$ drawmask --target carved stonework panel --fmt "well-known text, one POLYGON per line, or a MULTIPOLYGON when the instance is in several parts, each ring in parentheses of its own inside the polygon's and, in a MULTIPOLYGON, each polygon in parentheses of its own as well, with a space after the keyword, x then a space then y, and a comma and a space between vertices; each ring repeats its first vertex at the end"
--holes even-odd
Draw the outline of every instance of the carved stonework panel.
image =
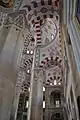
MULTIPOLYGON (((40 17, 40 19, 44 19, 44 13, 48 18, 50 16, 51 19, 53 17, 53 13, 56 11, 59 11, 59 0, 58 1, 56 0, 57 1, 54 0, 53 2, 49 4, 48 1, 45 1, 45 2, 44 6, 40 4, 40 1, 36 2, 38 1, 29 2, 31 1, 27 2, 23 1, 22 2, 21 6, 19 2, 17 5, 16 3, 16 7, 18 5, 20 8, 20 10, 24 10, 26 13, 25 12, 26 16, 27 20, 28 20, 28 24, 32 24, 32 20, 36 18, 34 17, 40 17)), ((18 1, 20 2, 20 0, 18 1)))
POLYGON ((10 16, 9 15, 5 21, 4 25, 9 25, 13 24, 13 20, 14 21, 12 17, 10 16))
POLYGON ((3 25, 7 17, 7 14, 2 12, 0 12, 0 26, 3 25))
POLYGON ((44 77, 44 73, 42 69, 34 69, 34 79, 36 80, 40 79, 40 80, 44 77))
POLYGON ((34 41, 32 36, 28 29, 25 29, 22 34, 23 40, 23 52, 22 53, 20 65, 18 69, 18 80, 16 86, 18 87, 24 92, 28 91, 28 89, 30 86, 30 78, 32 66, 33 60, 33 55, 32 51, 34 50, 34 41))
POLYGON ((59 49, 58 44, 54 43, 56 44, 51 45, 51 46, 44 49, 40 49, 40 58, 39 65, 45 68, 51 67, 52 66, 57 66, 61 67, 62 65, 62 58, 60 50, 63 48, 60 47, 59 49))
POLYGON ((57 35, 58 37, 59 26, 58 28, 59 24, 59 20, 56 19, 56 16, 59 14, 56 14, 58 13, 54 14, 54 18, 50 19, 52 18, 47 18, 47 19, 42 21, 44 22, 41 26, 41 34, 42 32, 41 36, 42 40, 42 44, 43 46, 47 46, 55 40, 56 40, 57 35))
POLYGON ((40 70, 39 75, 39 79, 41 77, 42 79, 43 75, 43 70, 40 70))
POLYGON ((22 28, 24 27, 24 16, 25 15, 22 14, 18 15, 15 19, 14 24, 19 27, 22 28))
POLYGON ((31 20, 32 16, 31 14, 28 14, 28 20, 31 20))
POLYGON ((56 84, 58 86, 62 85, 63 83, 62 70, 62 69, 56 66, 56 67, 51 68, 47 70, 46 71, 46 85, 54 86, 56 84), (56 83, 54 83, 55 81, 56 79, 56 83))
POLYGON ((12 25, 12 24, 16 25, 16 27, 20 28, 24 28, 25 27, 25 23, 24 14, 22 13, 10 13, 12 14, 8 14, 6 20, 5 18, 4 25, 7 26, 12 25))
POLYGON ((24 62, 24 69, 27 74, 28 69, 29 71, 29 75, 31 72, 32 64, 33 60, 33 56, 26 56, 24 62))
MULTIPOLYGON (((52 40, 47 43, 49 44, 48 45, 43 47, 43 48, 40 49, 40 59, 39 64, 41 67, 48 68, 52 66, 54 67, 55 66, 61 67, 62 65, 62 50, 61 35, 60 37, 61 33, 61 32, 59 28, 60 24, 58 23, 60 22, 58 17, 59 17, 57 13, 56 16, 52 19, 48 19, 49 21, 48 20, 49 23, 47 27, 48 31, 49 31, 49 36, 48 33, 47 32, 45 36, 44 32, 45 34, 45 31, 43 31, 43 37, 42 38, 44 43, 44 39, 46 35, 48 39, 49 40, 52 40), (50 34, 51 30, 48 29, 51 29, 53 23, 54 29, 55 27, 56 29, 54 22, 52 21, 55 21, 57 28, 57 30, 55 29, 57 31, 53 31, 53 30, 52 28, 52 33, 50 34), (52 39, 48 38, 50 35, 51 38, 52 39), (52 43, 50 44, 49 42, 50 42, 52 43), (56 38, 55 36, 56 34, 56 38)), ((42 26, 43 28, 45 27, 43 26, 42 26)))
MULTIPOLYGON (((32 36, 30 32, 29 34, 24 37, 24 47, 23 54, 27 54, 28 46, 30 50, 30 46, 29 46, 31 42, 32 44, 34 43, 32 42, 31 41, 33 37, 32 36)), ((34 46, 33 47, 34 49, 34 46)))
POLYGON ((40 53, 40 49, 36 49, 35 53, 36 51, 35 60, 35 68, 39 66, 40 53))
POLYGON ((14 11, 18 10, 22 2, 21 0, 15 0, 13 11, 14 9, 14 11))
POLYGON ((30 76, 26 74, 26 72, 25 71, 20 69, 18 72, 18 79, 16 85, 16 87, 22 89, 20 90, 24 92, 28 91, 28 89, 30 86, 30 76))

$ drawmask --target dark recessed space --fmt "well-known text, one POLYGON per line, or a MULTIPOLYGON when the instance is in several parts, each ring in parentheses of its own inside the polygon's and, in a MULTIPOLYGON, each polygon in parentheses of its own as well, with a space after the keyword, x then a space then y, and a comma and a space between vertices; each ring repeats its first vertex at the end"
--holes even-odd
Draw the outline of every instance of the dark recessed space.
POLYGON ((48 5, 52 5, 52 0, 48 0, 48 5))
POLYGON ((41 0, 41 5, 45 5, 44 0, 41 0))

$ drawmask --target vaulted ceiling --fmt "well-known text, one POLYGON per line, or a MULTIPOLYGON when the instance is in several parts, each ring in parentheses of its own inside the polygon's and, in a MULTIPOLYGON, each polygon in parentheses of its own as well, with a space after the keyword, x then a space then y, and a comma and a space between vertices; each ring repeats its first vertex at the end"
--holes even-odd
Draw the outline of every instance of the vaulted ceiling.
POLYGON ((0 4, 2 9, 2 10, 0 13, 0 23, 1 27, 3 25, 6 27, 8 27, 12 25, 13 23, 16 27, 21 29, 25 29, 23 33, 22 31, 22 36, 24 40, 24 47, 22 55, 21 65, 19 70, 19 74, 18 76, 19 80, 16 85, 22 88, 23 90, 27 90, 30 84, 30 77, 33 59, 33 57, 35 46, 35 38, 37 42, 37 46, 39 46, 40 50, 39 48, 36 52, 36 59, 35 63, 37 67, 43 68, 46 72, 46 79, 47 80, 43 81, 44 85, 55 85, 59 86, 63 84, 62 80, 63 80, 62 74, 63 72, 63 65, 62 61, 63 57, 62 43, 61 32, 60 13, 61 1, 59 0, 35 0, 37 1, 31 0, 15 0, 15 3, 14 0, 8 1, 10 0, 4 1, 6 0, 1 0, 0 4), (23 81, 21 84, 20 80, 23 79, 19 77, 23 75, 24 76, 25 76, 23 81), (26 82, 26 78, 28 78, 27 80, 26 82), (56 84, 55 82, 56 80, 56 84), (19 85, 20 83, 20 86, 19 85))

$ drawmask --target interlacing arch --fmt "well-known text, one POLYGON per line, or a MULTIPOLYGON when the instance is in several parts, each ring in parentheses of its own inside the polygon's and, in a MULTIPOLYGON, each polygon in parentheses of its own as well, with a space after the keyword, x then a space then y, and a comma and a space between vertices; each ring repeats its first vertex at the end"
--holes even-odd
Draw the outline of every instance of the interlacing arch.
MULTIPOLYGON (((33 55, 35 40, 35 35, 36 37, 36 45, 40 47, 42 51, 39 52, 43 53, 43 49, 44 51, 47 45, 49 49, 51 48, 51 44, 53 44, 54 49, 51 51, 47 51, 49 55, 45 56, 43 60, 41 57, 41 54, 39 59, 39 54, 37 57, 38 61, 39 61, 40 58, 40 63, 38 62, 38 67, 43 68, 50 68, 58 66, 60 70, 61 69, 62 71, 62 59, 61 55, 60 55, 62 51, 61 45, 61 41, 60 20, 60 15, 59 11, 60 7, 60 0, 50 0, 46 1, 42 0, 38 2, 34 1, 29 3, 28 5, 26 4, 20 7, 18 8, 20 9, 15 8, 13 13, 8 14, 8 16, 4 24, 7 28, 10 25, 15 24, 13 25, 17 26, 16 30, 20 28, 20 29, 24 29, 25 25, 27 29, 27 34, 25 37, 23 34, 24 42, 24 48, 22 54, 21 67, 20 65, 19 72, 17 73, 22 74, 23 74, 23 70, 26 74, 31 75, 31 70, 33 59, 33 55), (45 21, 49 21, 46 23, 50 23, 45 27, 45 33, 47 36, 48 32, 52 36, 52 40, 50 42, 50 36, 49 38, 47 37, 43 39, 42 36, 42 30, 43 32, 43 36, 45 36, 44 33, 44 29, 41 27, 45 26, 45 21), (57 31, 56 36, 55 34, 55 38, 53 32, 54 25, 52 29, 51 27, 53 23, 55 23, 57 31), (46 41, 49 41, 47 44, 46 45, 46 41), (42 39, 43 40, 45 40, 44 44, 43 42, 42 39), (53 50, 56 53, 52 53, 53 50), (18 11, 16 13, 15 10, 17 10, 18 11), (54 41, 54 45, 53 43, 54 41), (33 49, 32 47, 33 45, 33 49), (56 40, 53 40, 54 39, 56 40), (21 72, 22 70, 22 73, 21 72)), ((22 82, 18 82, 17 81, 17 85, 23 89, 23 86, 26 86, 24 85, 23 85, 25 82, 25 78, 22 82), (21 84, 18 85, 18 83, 19 83, 21 84)), ((25 88, 27 90, 30 84, 30 81, 29 84, 26 83, 27 86, 27 89, 25 88)), ((21 79, 19 78, 18 80, 20 81, 21 79)), ((21 76, 23 75, 19 75, 17 76, 21 76)), ((55 33, 55 28, 54 31, 55 33)), ((46 54, 46 51, 45 52, 46 54)))

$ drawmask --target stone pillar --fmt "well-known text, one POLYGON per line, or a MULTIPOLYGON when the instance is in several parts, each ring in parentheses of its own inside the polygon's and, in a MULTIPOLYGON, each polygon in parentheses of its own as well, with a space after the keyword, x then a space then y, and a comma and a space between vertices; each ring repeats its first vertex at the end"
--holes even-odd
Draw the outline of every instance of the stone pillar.
MULTIPOLYGON (((18 38, 20 34, 20 30, 16 31, 16 29, 12 26, 9 31, 8 37, 7 35, 7 31, 6 34, 7 38, 5 39, 2 38, 6 38, 5 37, 1 38, 6 42, 5 43, 2 49, 0 56, 0 99, 1 97, 0 102, 0 120, 9 120, 10 118, 12 106, 14 93, 15 89, 16 77, 16 73, 13 63, 13 59, 15 48, 17 44, 18 38)), ((4 31, 3 34, 5 31, 4 29, 4 31)), ((15 64, 17 63, 16 61, 15 64)), ((1 44, 1 40, 0 42, 1 44)))
POLYGON ((17 116, 18 107, 20 94, 21 89, 19 88, 18 87, 16 91, 15 89, 15 93, 13 97, 12 107, 10 116, 10 120, 16 120, 17 116))
POLYGON ((43 82, 44 76, 43 78, 44 74, 43 76, 43 70, 39 68, 39 64, 40 50, 39 46, 41 46, 41 32, 40 25, 40 21, 37 21, 36 19, 35 24, 35 28, 36 30, 34 31, 37 31, 34 36, 36 41, 35 42, 35 47, 33 60, 32 71, 31 77, 30 94, 29 103, 28 116, 28 120, 42 120, 43 118, 43 82))
POLYGON ((12 69, 11 70, 9 66, 5 68, 2 67, 1 69, 1 65, 0 68, 0 120, 4 120, 2 119, 7 120, 9 120, 11 112, 13 98, 15 85, 14 87, 14 81, 16 78, 16 76, 13 70, 12 69))
POLYGON ((43 70, 39 70, 38 76, 36 77, 38 77, 37 80, 37 95, 36 104, 37 102, 36 111, 36 116, 37 114, 36 119, 37 120, 42 120, 43 118, 43 70))
POLYGON ((28 120, 42 120, 43 118, 43 83, 44 75, 42 74, 44 74, 42 69, 41 69, 37 67, 36 68, 37 62, 36 55, 38 58, 38 50, 35 50, 34 55, 33 65, 32 70, 31 80, 31 84, 30 88, 31 86, 30 91, 31 89, 30 93, 29 104, 28 116, 28 120))
POLYGON ((2 49, 9 34, 9 32, 11 28, 11 27, 6 28, 8 27, 2 27, 0 30, 0 53, 2 49))

